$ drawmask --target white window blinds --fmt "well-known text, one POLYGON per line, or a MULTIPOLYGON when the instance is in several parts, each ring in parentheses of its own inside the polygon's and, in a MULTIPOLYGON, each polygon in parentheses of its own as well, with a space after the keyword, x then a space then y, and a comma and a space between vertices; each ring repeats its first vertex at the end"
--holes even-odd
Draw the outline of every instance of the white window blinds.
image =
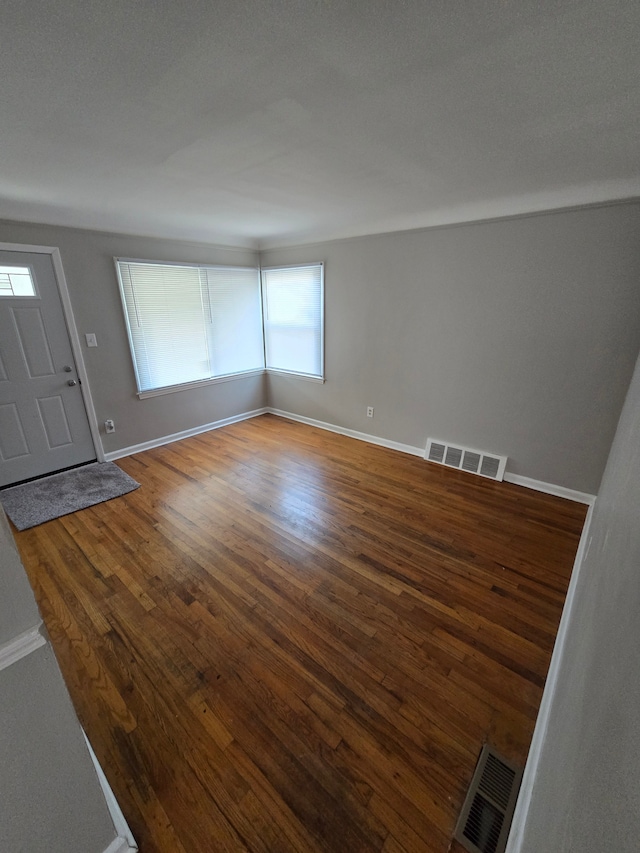
POLYGON ((323 321, 324 317, 323 264, 309 265, 262 269, 264 330, 266 363, 267 369, 287 372, 319 378, 324 378, 324 342, 323 321))
POLYGON ((259 273, 258 269, 166 264, 120 259, 116 262, 139 393, 210 379, 264 369, 264 362, 259 273))

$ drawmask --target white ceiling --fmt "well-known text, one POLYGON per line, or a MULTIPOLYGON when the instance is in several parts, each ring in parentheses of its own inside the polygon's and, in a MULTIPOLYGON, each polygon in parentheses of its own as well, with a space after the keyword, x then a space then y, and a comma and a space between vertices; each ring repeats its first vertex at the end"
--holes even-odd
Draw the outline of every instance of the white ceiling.
POLYGON ((3 0, 0 15, 0 218, 262 247, 418 227, 640 196, 640 1, 628 0, 252 0, 3 0))

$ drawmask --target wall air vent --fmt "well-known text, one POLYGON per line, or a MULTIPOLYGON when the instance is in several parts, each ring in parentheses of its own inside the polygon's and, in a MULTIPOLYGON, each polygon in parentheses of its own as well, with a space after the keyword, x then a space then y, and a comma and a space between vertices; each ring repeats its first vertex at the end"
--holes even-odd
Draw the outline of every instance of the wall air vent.
POLYGON ((443 442, 429 438, 424 457, 429 461, 462 470, 499 481, 503 480, 507 457, 501 456, 443 442))
POLYGON ((469 853, 504 853, 522 776, 522 769, 501 757, 489 746, 485 745, 482 750, 453 836, 469 853))

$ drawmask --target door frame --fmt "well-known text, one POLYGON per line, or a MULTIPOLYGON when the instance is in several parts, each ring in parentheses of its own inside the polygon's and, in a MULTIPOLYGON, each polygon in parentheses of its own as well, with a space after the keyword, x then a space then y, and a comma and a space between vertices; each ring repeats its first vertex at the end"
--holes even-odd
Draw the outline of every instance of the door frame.
POLYGON ((80 382, 80 387, 96 456, 97 462, 105 462, 105 457, 98 422, 90 390, 89 382, 83 357, 80 338, 78 333, 59 248, 55 247, 8 243, 0 242, 0 251, 45 254, 50 256, 54 272, 55 279, 62 307, 66 327, 80 382))

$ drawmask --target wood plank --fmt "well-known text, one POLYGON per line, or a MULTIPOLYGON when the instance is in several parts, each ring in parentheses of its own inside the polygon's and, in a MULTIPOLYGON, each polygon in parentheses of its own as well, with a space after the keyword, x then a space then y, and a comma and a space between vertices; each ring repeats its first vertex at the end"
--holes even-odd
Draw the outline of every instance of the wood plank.
POLYGON ((445 853, 482 744, 488 740, 515 762, 526 757, 586 508, 565 500, 431 465, 423 460, 268 415, 120 460, 120 466, 143 486, 125 496, 15 535, 79 716, 144 853, 226 850, 254 853, 342 853, 346 850, 400 853, 445 853))

